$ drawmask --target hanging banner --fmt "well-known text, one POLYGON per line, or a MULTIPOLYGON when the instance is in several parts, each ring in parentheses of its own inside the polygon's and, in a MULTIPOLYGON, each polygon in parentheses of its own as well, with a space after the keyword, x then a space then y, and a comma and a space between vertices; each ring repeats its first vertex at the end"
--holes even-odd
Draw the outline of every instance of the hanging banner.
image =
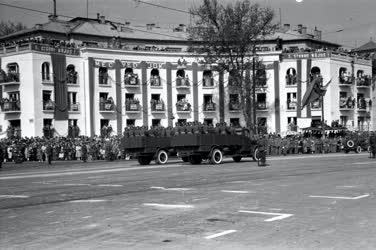
POLYGON ((55 120, 68 120, 68 97, 67 99, 68 93, 66 79, 66 56, 61 54, 52 54, 51 57, 54 75, 54 82, 55 104, 55 111, 54 116, 55 120))

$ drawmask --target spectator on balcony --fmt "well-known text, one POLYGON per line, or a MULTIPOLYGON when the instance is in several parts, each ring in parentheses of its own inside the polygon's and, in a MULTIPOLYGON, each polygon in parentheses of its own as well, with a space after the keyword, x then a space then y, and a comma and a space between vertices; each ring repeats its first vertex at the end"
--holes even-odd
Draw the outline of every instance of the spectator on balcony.
POLYGON ((6 82, 7 80, 7 75, 5 71, 1 69, 0 70, 0 83, 6 82))

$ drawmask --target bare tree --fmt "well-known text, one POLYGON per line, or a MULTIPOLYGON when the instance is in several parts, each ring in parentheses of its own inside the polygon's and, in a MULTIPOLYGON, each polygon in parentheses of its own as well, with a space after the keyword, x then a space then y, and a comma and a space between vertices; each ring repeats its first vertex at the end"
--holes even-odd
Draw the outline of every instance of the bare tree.
POLYGON ((230 72, 229 84, 231 88, 240 94, 240 102, 247 126, 251 128, 255 132, 256 126, 255 85, 260 78, 264 77, 263 74, 256 74, 256 71, 262 64, 256 52, 257 47, 266 36, 273 34, 278 27, 273 21, 274 15, 274 11, 266 7, 262 7, 258 4, 254 4, 249 0, 241 0, 225 5, 220 4, 218 0, 204 0, 201 6, 197 7, 192 7, 191 12, 194 17, 194 24, 189 30, 190 38, 192 42, 190 50, 199 56, 204 58, 205 63, 212 64, 218 64, 218 70, 230 72), (253 69, 252 80, 249 71, 253 69))
POLYGON ((15 32, 28 28, 25 25, 20 22, 16 23, 10 21, 6 22, 5 21, 1 21, 0 24, 0 36, 4 36, 15 32))

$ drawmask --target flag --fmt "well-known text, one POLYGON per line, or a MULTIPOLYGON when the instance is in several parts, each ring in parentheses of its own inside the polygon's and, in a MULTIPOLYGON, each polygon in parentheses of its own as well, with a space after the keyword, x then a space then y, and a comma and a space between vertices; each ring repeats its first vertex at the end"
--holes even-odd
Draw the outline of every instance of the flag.
POLYGON ((331 82, 332 78, 325 86, 321 87, 322 79, 321 77, 316 77, 310 84, 307 89, 303 97, 301 110, 302 109, 307 105, 315 101, 326 94, 326 92, 327 88, 331 82))
POLYGON ((58 54, 51 54, 51 59, 53 68, 54 76, 54 84, 55 102, 56 106, 55 107, 55 112, 54 116, 55 120, 68 120, 68 103, 67 96, 68 94, 66 82, 66 56, 58 54))

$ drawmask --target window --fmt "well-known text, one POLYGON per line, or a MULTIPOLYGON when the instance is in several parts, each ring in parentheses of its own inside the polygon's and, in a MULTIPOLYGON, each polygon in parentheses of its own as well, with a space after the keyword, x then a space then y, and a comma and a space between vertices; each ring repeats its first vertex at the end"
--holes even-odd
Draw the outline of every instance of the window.
POLYGON ((348 118, 348 116, 340 116, 340 124, 343 126, 347 126, 348 118))
POLYGON ((108 93, 104 92, 100 92, 99 94, 100 100, 107 100, 108 96, 108 93))
POLYGON ((186 98, 186 95, 184 94, 178 94, 177 97, 177 101, 180 101, 186 98))
POLYGON ((357 77, 359 78, 363 77, 364 71, 362 70, 358 70, 357 73, 357 77))
POLYGON ((214 83, 213 74, 211 70, 204 70, 203 73, 203 86, 206 87, 210 87, 214 86, 214 83))
POLYGON ((42 98, 44 102, 47 101, 51 100, 52 91, 49 91, 43 90, 42 94, 42 98))
POLYGON ((44 62, 42 65, 42 80, 45 81, 50 81, 50 64, 48 62, 44 62))
POLYGON ((155 68, 154 67, 151 71, 150 85, 153 86, 161 86, 161 84, 159 74, 159 70, 155 68))
POLYGON ((207 119, 209 118, 205 119, 204 120, 204 124, 209 125, 213 125, 213 119, 211 118, 207 119))
POLYGON ((321 72, 320 68, 315 66, 315 67, 312 68, 310 74, 310 81, 311 81, 318 77, 321 77, 321 72))
POLYGON ((131 126, 135 126, 135 119, 127 119, 126 121, 126 125, 127 127, 131 126))
POLYGON ((151 99, 156 101, 160 101, 160 94, 152 94, 151 97, 151 99))
POLYGON ((176 76, 179 77, 184 78, 185 76, 185 71, 183 69, 179 69, 178 71, 177 69, 176 76))
POLYGON ((287 118, 288 126, 288 130, 293 131, 295 131, 296 133, 297 129, 297 117, 289 117, 287 118))
POLYGON ((19 76, 19 67, 17 63, 11 63, 7 65, 8 72, 7 77, 7 82, 18 82, 20 81, 19 76))
POLYGON ((125 75, 127 76, 127 75, 131 76, 133 73, 133 69, 131 68, 126 68, 124 72, 125 75))
POLYGON ((77 92, 68 92, 68 103, 71 104, 77 103, 77 92))
POLYGON ((108 69, 105 67, 99 67, 99 84, 102 85, 107 85, 108 83, 108 69))
POLYGON ((152 77, 155 76, 159 76, 159 70, 155 68, 154 67, 151 71, 151 75, 152 77))
POLYGON ((177 123, 179 124, 177 125, 185 125, 187 123, 187 119, 178 119, 177 123))
POLYGON ((232 110, 240 110, 239 94, 230 94, 229 97, 229 109, 232 110))
POLYGON ((134 98, 134 94, 129 94, 128 92, 125 96, 126 100, 129 99, 133 100, 134 98))
POLYGON ((109 120, 107 119, 100 119, 100 126, 102 129, 105 125, 107 128, 109 124, 109 120))
POLYGON ((265 87, 267 84, 267 78, 266 73, 265 66, 261 64, 260 66, 259 64, 259 69, 256 70, 256 78, 257 84, 255 84, 259 87, 265 87))
POLYGON ((286 73, 286 85, 296 85, 297 81, 296 83, 296 70, 293 68, 289 68, 286 73))
POLYGON ((77 84, 77 77, 78 79, 77 72, 75 70, 75 66, 71 64, 67 66, 66 71, 66 82, 69 84, 77 84))
POLYGON ((8 73, 19 73, 19 67, 17 63, 10 63, 7 65, 8 73))
POLYGON ((287 93, 287 109, 291 110, 295 110, 297 106, 297 95, 294 91, 294 93, 287 93))
POLYGON ((240 126, 240 123, 239 118, 230 118, 230 125, 236 127, 240 126))
POLYGON ((161 119, 152 119, 152 126, 154 127, 162 125, 161 124, 161 119))
POLYGON ((78 120, 76 119, 69 119, 68 121, 68 125, 75 126, 77 126, 78 122, 78 120))

